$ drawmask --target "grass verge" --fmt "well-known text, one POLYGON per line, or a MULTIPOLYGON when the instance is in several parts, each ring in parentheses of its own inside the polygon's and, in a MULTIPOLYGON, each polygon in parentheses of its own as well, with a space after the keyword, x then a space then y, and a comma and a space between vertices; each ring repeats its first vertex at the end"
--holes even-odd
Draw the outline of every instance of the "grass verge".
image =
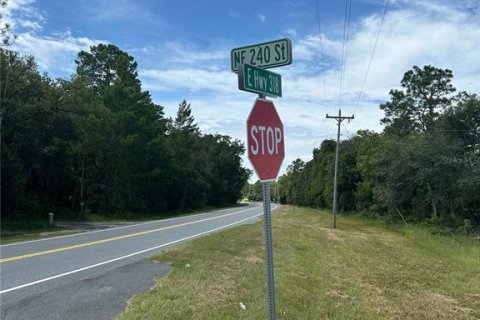
POLYGON ((49 238, 68 235, 73 234, 78 232, 67 230, 55 230, 53 231, 48 231, 28 233, 2 235, 0 238, 0 244, 3 245, 9 244, 26 241, 36 240, 49 238))
MULTIPOLYGON (((323 211, 299 208, 282 207, 273 214, 274 259, 276 287, 277 319, 480 319, 480 243, 466 239, 432 235, 421 229, 408 226, 399 230, 388 229, 375 222, 340 216, 337 229, 331 229, 331 215, 323 211)), ((151 291, 135 296, 118 319, 267 319, 264 255, 263 250, 263 223, 241 226, 192 241, 168 250, 152 259, 172 265, 172 271, 167 277, 158 279, 151 291), (247 308, 241 309, 240 302, 247 308)))
MULTIPOLYGON (((41 239, 82 232, 82 230, 73 230, 67 229, 57 226, 50 226, 48 223, 48 215, 43 219, 34 218, 34 219, 24 216, 20 216, 15 219, 7 220, 2 220, 0 224, 0 244, 6 244, 24 241, 41 239)), ((249 203, 238 203, 234 205, 214 207, 212 206, 192 210, 168 212, 156 215, 150 214, 134 214, 124 213, 104 215, 89 213, 78 215, 58 214, 55 219, 56 222, 85 222, 93 225, 98 224, 114 224, 119 225, 132 223, 181 217, 228 208, 245 206, 249 203)))

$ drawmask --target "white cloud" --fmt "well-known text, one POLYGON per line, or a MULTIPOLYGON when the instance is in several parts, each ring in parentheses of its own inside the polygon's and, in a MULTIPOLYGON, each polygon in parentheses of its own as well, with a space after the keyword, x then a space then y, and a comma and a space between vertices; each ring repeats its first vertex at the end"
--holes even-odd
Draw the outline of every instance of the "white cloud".
MULTIPOLYGON (((453 69, 455 77, 454 83, 459 89, 480 92, 480 60, 478 43, 480 43, 480 21, 471 13, 462 11, 455 7, 435 6, 430 9, 399 5, 388 12, 363 92, 359 99, 360 90, 381 19, 381 14, 370 15, 353 23, 348 50, 342 108, 344 114, 355 114, 355 118, 350 124, 346 123, 342 127, 342 140, 351 136, 359 129, 381 130, 380 120, 383 116, 378 104, 388 99, 389 89, 398 87, 403 74, 414 65, 432 64, 437 67, 453 69)), ((293 65, 276 70, 282 74, 284 98, 274 101, 286 127, 286 139, 287 157, 281 169, 285 170, 289 163, 297 157, 308 160, 314 147, 318 147, 322 139, 335 138, 336 123, 325 119, 325 113, 334 114, 338 113, 339 101, 340 62, 342 41, 327 34, 322 34, 323 53, 320 52, 320 39, 318 35, 306 35, 293 42, 293 65), (325 79, 321 73, 325 68, 325 79)), ((211 72, 188 69, 188 75, 179 70, 166 72, 160 77, 162 83, 181 88, 189 88, 196 91, 210 90, 213 94, 195 103, 202 106, 193 110, 204 130, 222 130, 244 141, 244 127, 231 125, 232 110, 241 109, 242 113, 234 113, 245 120, 255 96, 246 94, 232 105, 232 96, 226 97, 224 107, 228 112, 219 112, 215 103, 218 93, 224 96, 236 92, 236 76, 227 72, 212 78, 211 72)))
POLYGON ((233 19, 238 20, 240 18, 240 14, 237 11, 233 10, 229 10, 228 15, 233 19))
POLYGON ((18 28, 22 28, 22 31, 31 29, 38 30, 42 29, 42 25, 45 21, 44 13, 38 9, 34 7, 35 1, 33 0, 10 0, 5 7, 0 7, 0 12, 1 16, 2 24, 9 23, 13 29, 18 28))
POLYGON ((107 0, 96 0, 94 4, 91 2, 85 2, 84 7, 88 12, 91 18, 101 21, 111 21, 126 20, 137 19, 148 20, 159 19, 159 17, 155 17, 152 13, 141 6, 141 2, 126 0, 117 0, 113 1, 107 0))
POLYGON ((329 39, 326 35, 322 33, 321 35, 308 35, 298 40, 295 44, 293 48, 294 52, 294 59, 307 60, 311 61, 315 59, 324 58, 330 59, 333 58, 337 59, 341 56, 342 44, 339 39, 329 39))
MULTIPOLYGON (((419 10, 415 8, 392 11, 387 14, 386 20, 374 58, 365 90, 367 94, 375 98, 382 98, 380 91, 386 92, 393 86, 398 86, 403 73, 415 65, 421 66, 429 64, 442 68, 448 68, 454 70, 455 82, 459 89, 478 90, 472 83, 480 74, 479 54, 480 32, 480 19, 466 12, 451 7, 438 9, 436 5, 434 11, 419 10)), ((350 51, 346 77, 347 81, 347 89, 351 91, 359 87, 367 65, 380 17, 367 18, 362 22, 360 31, 354 36, 349 47, 350 51)))
POLYGON ((37 1, 33 0, 9 0, 6 7, 6 10, 11 10, 11 11, 24 9, 27 8, 28 8, 29 11, 31 9, 31 5, 35 3, 37 1))
MULTIPOLYGON (((325 113, 336 114, 340 105, 344 114, 355 114, 355 120, 342 127, 343 138, 349 137, 359 129, 382 130, 379 122, 383 115, 377 106, 388 98, 389 89, 398 87, 403 74, 413 66, 430 64, 440 68, 448 68, 454 71, 454 83, 458 89, 480 93, 480 24, 478 2, 465 0, 453 2, 444 0, 419 1, 411 0, 399 0, 391 2, 363 92, 359 99, 361 87, 382 16, 382 10, 351 22, 350 40, 348 46, 344 91, 341 95, 339 91, 342 39, 337 33, 337 26, 324 26, 322 34, 302 34, 301 29, 295 24, 284 26, 284 32, 293 38, 293 65, 274 70, 282 75, 284 98, 274 101, 285 126, 287 155, 282 168, 283 172, 294 158, 310 159, 313 147, 318 147, 323 139, 335 137, 337 123, 325 119, 325 113), (342 102, 339 106, 340 95, 342 102)), ((255 98, 253 94, 241 92, 237 89, 237 76, 229 71, 229 45, 217 44, 207 47, 176 39, 149 45, 140 49, 127 51, 138 53, 139 73, 144 89, 150 90, 157 103, 164 105, 167 116, 173 116, 180 101, 184 98, 192 104, 193 113, 203 131, 210 133, 228 134, 245 142, 245 121, 255 98)), ((16 25, 22 28, 15 48, 25 53, 34 54, 44 71, 59 70, 73 72, 75 54, 99 42, 88 37, 78 37, 68 31, 60 34, 39 35, 46 21, 41 13, 33 8, 34 1, 29 0, 12 0, 9 13, 17 13, 16 25)), ((237 11, 228 11, 229 16, 233 19, 241 18, 237 11)), ((267 24, 266 15, 260 14, 256 18, 267 24)))
MULTIPOLYGON (((426 6, 424 1, 422 8, 397 2, 398 6, 392 6, 386 18, 363 92, 359 99, 361 86, 363 81, 381 19, 380 13, 368 16, 352 23, 352 28, 348 50, 344 89, 341 106, 344 115, 355 113, 355 119, 349 124, 342 126, 342 139, 350 137, 359 129, 381 130, 380 119, 384 116, 378 105, 389 98, 389 89, 398 87, 403 74, 414 65, 422 66, 428 64, 441 68, 453 69, 454 75, 454 84, 460 89, 480 93, 480 50, 478 46, 480 42, 480 20, 476 14, 453 6, 441 5, 426 6)), ((325 119, 325 113, 334 114, 338 112, 339 102, 340 61, 342 41, 328 34, 322 34, 323 53, 320 52, 320 39, 318 35, 306 35, 293 42, 293 65, 276 70, 282 74, 284 98, 276 100, 277 108, 286 126, 286 146, 288 153, 281 170, 285 170, 289 163, 297 157, 308 160, 314 147, 318 147, 322 139, 335 138, 336 123, 325 119), (325 79, 321 70, 325 69, 325 79)), ((235 137, 244 140, 244 129, 231 130, 227 120, 232 117, 230 110, 242 108, 245 120, 254 97, 250 95, 237 102, 236 107, 230 107, 230 102, 224 107, 230 112, 224 113, 215 111, 207 116, 205 112, 217 97, 213 94, 202 99, 205 110, 201 112, 195 111, 201 124, 205 129, 222 128, 235 137)), ((198 90, 207 89, 224 95, 236 91, 235 76, 227 73, 215 80, 208 80, 209 77, 200 77, 201 81, 188 81, 187 76, 181 81, 169 81, 198 90)), ((163 82, 170 78, 165 75, 163 82)))
POLYGON ((177 90, 187 90, 191 92, 197 92, 203 90, 211 90, 212 92, 219 93, 229 92, 236 84, 236 80, 230 71, 222 71, 190 68, 188 69, 172 69, 166 70, 144 69, 140 70, 139 74, 143 81, 143 87, 148 90, 156 91, 177 90))
POLYGON ((58 74, 72 73, 74 70, 74 59, 77 53, 81 50, 86 50, 92 45, 99 42, 85 37, 76 37, 72 35, 70 31, 48 35, 38 35, 46 22, 45 14, 35 7, 35 1, 31 0, 10 0, 5 8, 2 8, 2 23, 10 23, 12 27, 12 33, 18 36, 18 37, 11 48, 27 55, 34 55, 39 66, 42 71, 47 71, 52 74, 58 74))
POLYGON ((295 37, 297 36, 297 34, 296 30, 292 28, 288 28, 285 32, 286 34, 290 36, 295 37))
POLYGON ((74 72, 75 68, 74 60, 77 54, 82 50, 88 50, 93 45, 101 42, 84 37, 73 37, 69 31, 55 36, 39 36, 34 33, 28 32, 26 33, 21 33, 14 44, 13 48, 18 51, 28 55, 34 55, 41 70, 56 73, 70 74, 74 72))
POLYGON ((41 30, 43 28, 41 24, 39 22, 28 20, 18 20, 19 24, 22 28, 29 29, 37 31, 41 30))
POLYGON ((228 50, 224 50, 220 49, 209 51, 202 51, 190 45, 187 45, 177 41, 173 42, 169 42, 165 45, 165 49, 168 51, 168 56, 170 57, 169 62, 173 63, 184 64, 196 64, 201 62, 205 62, 218 60, 222 60, 229 56, 228 50))
MULTIPOLYGON (((365 96, 362 100, 376 100, 375 104, 370 104, 370 108, 378 108, 378 100, 388 99, 388 93, 391 88, 398 87, 403 74, 413 66, 431 64, 437 67, 453 69, 455 85, 461 90, 480 91, 478 78, 480 74, 479 54, 480 32, 480 19, 472 13, 461 11, 456 7, 435 6, 429 11, 408 7, 402 8, 388 12, 364 90, 365 96)), ((312 99, 325 99, 323 86, 322 67, 326 69, 325 80, 329 99, 339 96, 341 39, 331 39, 322 33, 323 55, 320 54, 320 39, 318 35, 308 35, 294 43, 294 64, 287 72, 284 87, 286 96, 292 92, 298 99, 302 96, 312 99), (308 67, 319 72, 312 75, 307 72, 308 67), (294 69, 300 64, 300 71, 294 69)), ((344 91, 345 108, 352 113, 360 90, 378 29, 381 15, 373 15, 356 22, 353 27, 348 48, 344 91)))

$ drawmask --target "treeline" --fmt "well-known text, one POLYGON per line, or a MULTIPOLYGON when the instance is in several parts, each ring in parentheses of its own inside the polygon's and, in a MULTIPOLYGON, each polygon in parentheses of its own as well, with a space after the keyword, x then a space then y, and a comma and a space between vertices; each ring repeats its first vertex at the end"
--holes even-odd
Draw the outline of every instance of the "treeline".
MULTIPOLYGON (((251 184, 246 184, 242 191, 242 198, 247 199, 251 201, 263 201, 263 192, 262 183, 259 179, 255 183, 251 184)), ((270 181, 270 200, 275 202, 279 202, 280 200, 279 188, 279 184, 275 181, 270 181)))
MULTIPOLYGON (((457 226, 464 219, 476 219, 480 226, 480 209, 480 100, 478 96, 457 92, 451 83, 453 76, 450 70, 427 66, 420 68, 416 66, 405 74, 401 82, 402 90, 390 90, 390 101, 380 105, 386 116, 381 120, 385 127, 381 133, 364 130, 358 131, 356 136, 341 142, 340 147, 338 191, 338 204, 340 212, 354 211, 382 217, 389 220, 404 219, 410 221, 432 220, 457 226)), ((312 207, 331 208, 333 199, 333 181, 336 141, 324 139, 319 148, 313 149, 313 159, 307 162, 297 159, 290 164, 286 174, 278 179, 281 202, 312 207)))
POLYGON ((34 57, 22 56, 16 52, 2 49, 0 53, 1 159, 1 215, 3 219, 15 219, 19 216, 34 217, 51 212, 79 213, 82 209, 101 214, 118 213, 145 213, 156 214, 211 205, 215 206, 235 203, 241 197, 241 191, 250 173, 241 166, 241 155, 245 152, 241 141, 222 135, 202 134, 193 117, 190 106, 186 101, 181 102, 176 117, 166 119, 162 106, 153 103, 148 91, 142 90, 134 58, 114 45, 99 44, 79 53, 76 60, 77 70, 70 80, 60 79, 54 80, 39 72, 34 57))

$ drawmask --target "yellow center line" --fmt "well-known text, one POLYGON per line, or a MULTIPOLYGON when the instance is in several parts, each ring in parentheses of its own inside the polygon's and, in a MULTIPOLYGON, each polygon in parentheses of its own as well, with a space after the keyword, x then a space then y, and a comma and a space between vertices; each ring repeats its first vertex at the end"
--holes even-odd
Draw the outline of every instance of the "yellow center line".
POLYGON ((0 264, 3 263, 32 257, 50 254, 69 250, 76 249, 99 244, 120 240, 138 236, 152 233, 181 227, 207 221, 218 219, 230 216, 241 213, 252 209, 247 209, 220 216, 213 217, 200 220, 187 222, 170 226, 149 230, 131 234, 121 236, 113 237, 95 241, 63 247, 37 252, 6 258, 0 260, 0 264))

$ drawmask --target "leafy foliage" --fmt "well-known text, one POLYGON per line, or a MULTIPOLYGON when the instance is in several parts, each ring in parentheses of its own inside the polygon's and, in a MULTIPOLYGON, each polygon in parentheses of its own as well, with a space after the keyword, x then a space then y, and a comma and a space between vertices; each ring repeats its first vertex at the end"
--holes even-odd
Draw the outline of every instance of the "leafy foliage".
MULTIPOLYGON (((456 90, 451 83, 453 76, 451 71, 428 66, 421 68, 416 66, 405 73, 400 85, 405 89, 390 91, 391 100, 379 106, 386 113, 382 123, 387 124, 382 134, 360 129, 355 137, 340 143, 339 209, 345 211, 358 211, 392 220, 400 219, 402 214, 409 221, 432 221, 455 226, 463 223, 463 219, 480 219, 480 99, 475 95, 471 95, 463 92, 456 96, 451 96, 456 90)), ((335 142, 325 139, 319 149, 314 149, 312 160, 306 163, 298 159, 291 164, 286 174, 279 178, 282 202, 317 207, 331 207, 335 142)))
POLYGON ((450 105, 452 101, 449 95, 456 91, 451 82, 453 75, 451 70, 445 69, 438 69, 428 65, 421 69, 417 66, 406 72, 401 82, 401 86, 406 90, 390 90, 391 101, 381 104, 379 108, 385 111, 385 117, 381 122, 387 125, 385 132, 395 134, 401 136, 407 135, 412 131, 419 130, 423 132, 432 131, 441 111, 450 105))
POLYGON ((22 215, 29 217, 43 215, 50 211, 77 214, 84 210, 105 214, 116 213, 159 213, 201 207, 207 205, 224 205, 236 202, 249 175, 248 171, 241 167, 242 143, 227 136, 202 134, 192 114, 191 106, 185 101, 181 102, 175 119, 165 118, 163 107, 152 102, 149 92, 142 90, 134 58, 114 45, 99 44, 79 53, 77 60, 77 73, 69 80, 53 80, 39 73, 33 57, 22 57, 16 52, 0 49, 2 134, 1 138, 2 206, 2 218, 13 219, 22 215))

